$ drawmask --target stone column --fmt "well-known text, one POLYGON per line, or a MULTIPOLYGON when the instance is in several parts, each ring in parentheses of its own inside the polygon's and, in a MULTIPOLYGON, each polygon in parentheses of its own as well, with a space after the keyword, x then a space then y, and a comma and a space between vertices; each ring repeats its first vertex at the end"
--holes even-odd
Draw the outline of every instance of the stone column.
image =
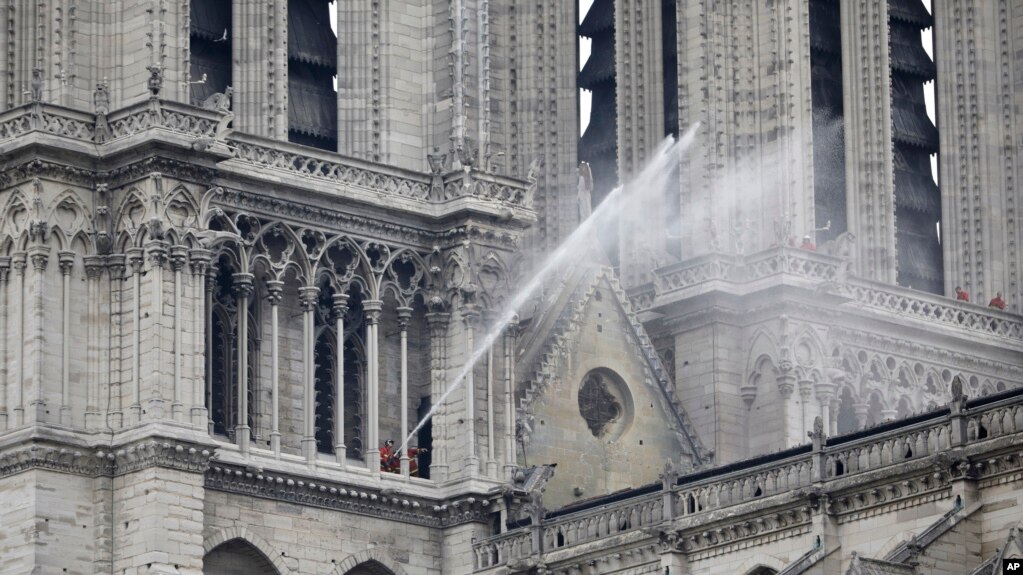
POLYGON ((100 330, 99 325, 102 317, 100 309, 100 280, 103 267, 103 256, 84 256, 83 261, 87 280, 88 304, 88 342, 86 347, 88 355, 88 372, 86 386, 85 425, 86 429, 97 429, 102 424, 99 400, 99 391, 101 372, 99 357, 104 347, 100 340, 100 330))
POLYGON ((279 306, 282 300, 284 282, 279 280, 269 280, 267 284, 267 297, 270 307, 271 331, 270 341, 271 349, 271 449, 276 459, 280 457, 281 443, 281 435, 279 426, 279 306))
POLYGON ((381 300, 367 300, 362 303, 366 322, 366 337, 368 361, 367 424, 366 440, 367 448, 365 453, 367 466, 374 475, 380 474, 379 440, 379 358, 378 335, 379 321, 382 305, 381 300))
MULTIPOLYGON (((497 478, 497 465, 495 449, 495 439, 496 441, 494 408, 495 404, 494 399, 494 355, 493 344, 487 347, 486 397, 487 405, 487 452, 485 464, 486 472, 489 477, 497 478)), ((487 323, 488 327, 493 325, 495 317, 487 317, 487 323)))
POLYGON ((9 366, 7 355, 9 333, 8 328, 8 315, 9 311, 8 300, 8 279, 11 263, 11 257, 0 257, 0 431, 8 429, 9 406, 8 402, 9 366))
POLYGON ((813 417, 816 415, 811 404, 813 400, 813 381, 808 379, 798 380, 798 386, 801 405, 801 424, 799 432, 799 443, 803 441, 811 430, 813 417))
POLYGON ((793 372, 791 362, 786 366, 784 360, 779 367, 778 374, 776 378, 779 396, 781 401, 782 435, 781 439, 783 448, 791 447, 794 444, 791 431, 793 425, 792 416, 792 397, 795 386, 795 376, 793 372))
POLYGON ((867 424, 869 412, 869 404, 864 402, 860 402, 853 405, 853 407, 857 421, 857 425, 859 429, 865 428, 867 424))
POLYGON ((837 386, 833 383, 819 382, 815 384, 815 394, 820 406, 820 415, 822 419, 823 431, 832 435, 832 421, 834 418, 830 408, 832 402, 834 398, 834 394, 837 386))
POLYGON ((141 274, 144 262, 143 251, 139 248, 129 248, 126 253, 132 272, 133 303, 132 308, 132 324, 133 328, 131 348, 131 404, 129 410, 129 424, 139 422, 141 418, 141 399, 140 352, 140 336, 141 274))
POLYGON ((434 410, 432 430, 433 436, 433 455, 431 459, 430 478, 436 481, 445 481, 449 474, 449 467, 447 459, 447 441, 446 408, 442 405, 437 404, 438 399, 443 395, 447 381, 446 374, 446 342, 447 328, 450 318, 450 314, 443 312, 432 312, 425 314, 430 337, 431 381, 431 400, 434 410))
MULTIPOLYGON (((468 467, 470 476, 475 476, 479 470, 479 459, 477 451, 477 440, 475 426, 476 401, 474 376, 475 366, 471 366, 465 376, 465 380, 461 383, 464 387, 466 434, 468 438, 466 466, 468 467)), ((471 361, 475 346, 474 335, 474 325, 480 314, 473 306, 466 306, 461 310, 466 330, 466 356, 465 361, 471 361)))
POLYGON ((212 317, 211 308, 207 302, 207 274, 213 254, 206 249, 191 249, 189 254, 192 276, 193 296, 194 300, 192 328, 193 336, 191 357, 193 378, 191 418, 193 426, 201 427, 209 425, 206 403, 206 384, 210 372, 206 370, 209 352, 206 348, 206 340, 211 333, 206 327, 207 317, 212 317))
POLYGON ((515 445, 516 433, 515 386, 514 369, 516 333, 518 325, 516 318, 506 326, 504 341, 504 368, 505 390, 505 456, 504 467, 506 480, 510 480, 517 464, 516 443, 515 445))
POLYGON ((308 463, 314 466, 317 456, 317 450, 315 438, 315 372, 314 325, 315 319, 314 315, 320 289, 314 286, 299 287, 300 300, 303 311, 303 354, 304 408, 303 412, 304 424, 303 436, 301 441, 303 452, 308 463))
POLYGON ((214 262, 210 267, 205 283, 205 318, 205 395, 204 402, 207 412, 207 424, 209 436, 214 434, 214 422, 212 418, 214 411, 212 403, 212 379, 213 367, 212 363, 213 305, 213 295, 216 285, 217 268, 214 262))
POLYGON ((111 316, 108 325, 110 332, 110 347, 116 349, 118 362, 116 383, 117 387, 116 401, 113 387, 115 383, 113 357, 109 355, 105 371, 105 378, 111 403, 115 406, 106 416, 111 427, 118 428, 124 426, 123 383, 124 327, 123 317, 124 309, 123 301, 124 293, 123 283, 125 278, 126 258, 125 254, 114 254, 106 257, 108 276, 108 305, 111 316), (114 343, 113 333, 115 322, 113 318, 116 318, 116 347, 114 343), (115 294, 117 303, 115 314, 115 294))
POLYGON ((184 393, 182 379, 183 363, 185 352, 182 347, 182 325, 184 318, 182 307, 182 271, 187 261, 187 248, 178 244, 170 249, 170 262, 174 277, 174 298, 173 307, 174 311, 173 332, 173 389, 172 416, 175 421, 184 421, 185 417, 183 397, 184 393))
POLYGON ((344 365, 344 318, 348 308, 348 294, 336 293, 333 297, 333 309, 335 316, 337 340, 335 377, 336 375, 335 392, 335 413, 334 420, 335 456, 337 461, 342 467, 346 467, 345 422, 344 382, 345 378, 344 365))
POLYGON ((162 419, 164 415, 166 394, 164 393, 165 379, 164 371, 169 363, 165 359, 165 353, 163 341, 163 325, 164 268, 168 260, 168 251, 166 243, 162 241, 152 241, 147 244, 146 252, 150 265, 150 279, 152 292, 151 309, 149 314, 142 313, 140 308, 141 320, 148 319, 141 328, 146 334, 145 342, 139 337, 143 349, 140 365, 141 374, 148 380, 143 387, 149 392, 146 402, 146 410, 147 419, 162 419), (142 361, 143 357, 149 361, 142 361))
POLYGON ((242 454, 247 456, 249 448, 251 429, 248 423, 248 364, 249 360, 248 347, 248 307, 249 299, 253 291, 253 275, 249 273, 236 273, 232 275, 234 289, 238 300, 237 307, 238 316, 236 345, 237 349, 237 404, 236 439, 242 454))
POLYGON ((35 273, 35 292, 32 305, 31 314, 35 332, 32 337, 33 345, 29 346, 30 352, 34 356, 35 362, 34 379, 34 395, 29 402, 29 417, 32 422, 43 421, 46 417, 46 400, 44 392, 44 381, 43 373, 45 362, 44 352, 46 348, 45 341, 46 328, 44 315, 45 305, 44 295, 46 284, 44 276, 48 261, 50 250, 49 246, 36 245, 29 248, 28 255, 35 273))
POLYGON ((73 266, 75 256, 74 252, 62 251, 58 253, 58 264, 61 272, 62 282, 62 333, 61 378, 61 391, 60 424, 67 426, 71 425, 70 369, 71 331, 71 313, 70 276, 73 266))
POLYGON ((15 303, 17 311, 16 327, 16 335, 13 340, 17 350, 16 371, 11 399, 13 419, 13 426, 19 426, 25 423, 24 402, 26 346, 25 335, 25 325, 26 303, 25 294, 26 282, 25 273, 27 265, 26 253, 22 252, 15 254, 12 258, 12 266, 15 271, 15 278, 14 287, 18 295, 15 303))
POLYGON ((401 401, 400 411, 401 423, 401 441, 399 446, 403 448, 399 455, 400 461, 400 469, 402 476, 408 477, 410 473, 410 463, 406 441, 409 435, 408 422, 408 411, 409 403, 408 394, 407 345, 408 335, 407 330, 411 315, 412 309, 408 307, 399 307, 397 310, 398 322, 400 330, 400 379, 401 401))

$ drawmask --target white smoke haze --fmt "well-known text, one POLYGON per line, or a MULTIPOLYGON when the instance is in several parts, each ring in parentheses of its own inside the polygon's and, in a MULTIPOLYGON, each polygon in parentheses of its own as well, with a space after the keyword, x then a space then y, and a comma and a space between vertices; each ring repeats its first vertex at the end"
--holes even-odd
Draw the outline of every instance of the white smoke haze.
POLYGON ((398 453, 404 453, 409 443, 425 423, 443 406, 454 391, 459 388, 476 364, 493 345, 526 304, 532 299, 544 282, 558 273, 564 273, 567 268, 575 263, 586 261, 597 253, 593 248, 597 230, 608 229, 618 225, 622 218, 637 216, 631 205, 650 205, 663 196, 668 174, 673 170, 681 155, 694 141, 698 123, 677 141, 669 137, 657 149, 640 173, 625 185, 614 189, 596 209, 576 229, 558 248, 537 265, 534 271, 523 276, 526 282, 511 296, 485 336, 477 342, 470 355, 451 379, 445 391, 403 441, 398 453))

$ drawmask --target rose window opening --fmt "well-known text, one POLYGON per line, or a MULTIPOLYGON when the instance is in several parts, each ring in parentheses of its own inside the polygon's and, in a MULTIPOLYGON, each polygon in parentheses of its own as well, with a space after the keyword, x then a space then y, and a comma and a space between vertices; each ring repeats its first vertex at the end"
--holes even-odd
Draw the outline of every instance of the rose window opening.
POLYGON ((625 384, 615 373, 600 369, 589 372, 584 378, 578 394, 578 405, 580 413, 594 437, 605 440, 612 441, 621 436, 631 421, 631 397, 625 384))

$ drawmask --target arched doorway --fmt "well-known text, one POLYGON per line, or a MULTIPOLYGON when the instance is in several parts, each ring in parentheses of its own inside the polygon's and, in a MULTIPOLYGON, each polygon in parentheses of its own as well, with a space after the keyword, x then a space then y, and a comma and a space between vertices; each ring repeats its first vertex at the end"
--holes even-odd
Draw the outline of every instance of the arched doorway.
MULTIPOLYGON (((242 539, 233 539, 219 545, 206 554, 203 560, 203 575, 281 575, 267 557, 258 549, 242 539)), ((366 573, 377 573, 370 571, 366 573)))
POLYGON ((382 564, 374 560, 370 560, 360 564, 345 573, 344 575, 395 575, 394 572, 389 569, 382 564))

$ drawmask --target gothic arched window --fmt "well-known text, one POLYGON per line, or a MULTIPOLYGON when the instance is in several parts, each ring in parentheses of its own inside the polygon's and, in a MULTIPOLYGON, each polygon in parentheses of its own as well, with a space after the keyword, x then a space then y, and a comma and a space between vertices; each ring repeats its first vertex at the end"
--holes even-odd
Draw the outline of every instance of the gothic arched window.
MULTIPOLYGON (((233 270, 227 258, 221 258, 209 280, 210 300, 207 342, 209 390, 207 400, 207 407, 213 433, 233 438, 238 421, 238 356, 238 300, 233 290, 233 270)), ((255 437, 255 424, 256 372, 258 348, 258 326, 255 303, 259 298, 250 297, 248 310, 248 355, 249 359, 246 372, 247 382, 247 424, 255 437)))

